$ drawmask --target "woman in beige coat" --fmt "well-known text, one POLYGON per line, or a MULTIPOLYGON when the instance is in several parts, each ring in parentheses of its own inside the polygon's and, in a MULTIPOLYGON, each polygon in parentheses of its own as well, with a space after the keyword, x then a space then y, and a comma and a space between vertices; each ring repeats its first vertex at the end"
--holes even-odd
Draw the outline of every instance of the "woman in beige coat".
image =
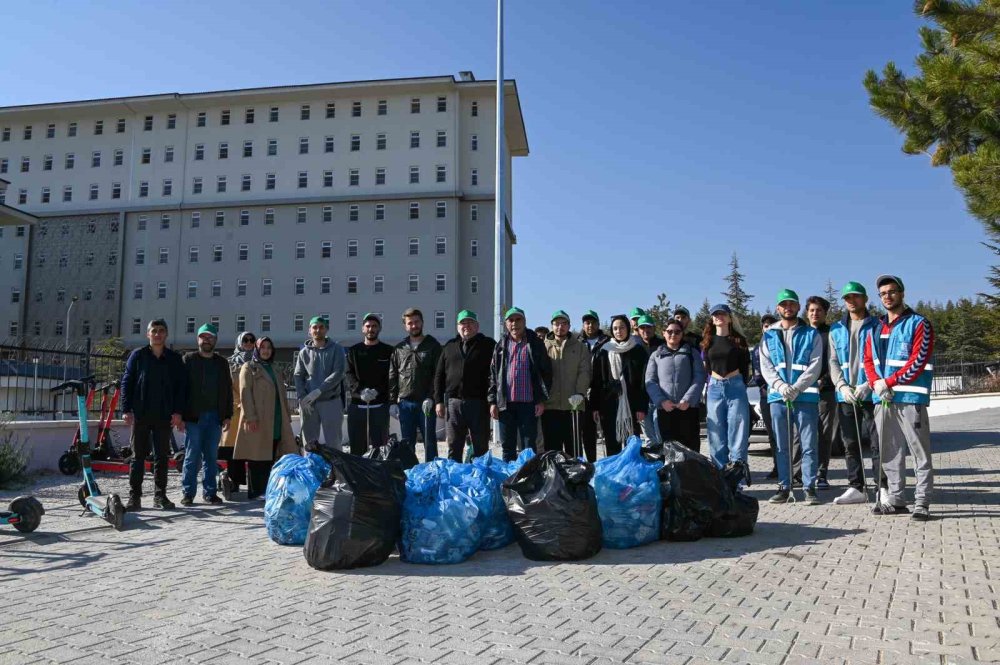
POLYGON ((262 337, 257 340, 252 360, 241 368, 239 380, 241 411, 234 450, 234 461, 246 460, 248 469, 247 499, 263 497, 272 465, 275 460, 286 454, 299 454, 292 431, 289 411, 283 383, 271 364, 275 350, 269 337, 262 337))
POLYGON ((241 411, 239 377, 243 366, 252 360, 256 339, 254 334, 250 332, 242 332, 237 337, 234 353, 228 358, 233 390, 233 413, 230 426, 223 430, 222 440, 219 445, 218 459, 227 461, 227 469, 220 474, 219 485, 226 500, 231 500, 232 495, 239 490, 240 485, 246 485, 246 463, 242 461, 237 463, 233 461, 233 450, 239 429, 240 415, 241 411))

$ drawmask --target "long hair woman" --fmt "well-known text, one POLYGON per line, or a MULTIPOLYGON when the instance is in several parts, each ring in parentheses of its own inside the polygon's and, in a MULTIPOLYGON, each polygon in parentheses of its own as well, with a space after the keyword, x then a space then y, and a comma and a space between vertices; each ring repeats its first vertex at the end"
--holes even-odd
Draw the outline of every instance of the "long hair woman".
POLYGON ((711 318, 704 328, 701 346, 706 369, 709 375, 707 395, 707 424, 710 454, 714 462, 721 470, 728 462, 747 461, 750 429, 749 406, 746 388, 750 375, 751 360, 748 343, 727 305, 719 303, 710 309, 711 318))
POLYGON ((632 336, 631 323, 625 315, 616 315, 612 320, 611 330, 613 338, 602 346, 595 362, 590 392, 591 396, 590 403, 594 422, 600 424, 603 432, 607 457, 619 453, 629 437, 640 433, 640 426, 645 417, 649 400, 645 388, 645 371, 647 355, 638 338, 632 336))

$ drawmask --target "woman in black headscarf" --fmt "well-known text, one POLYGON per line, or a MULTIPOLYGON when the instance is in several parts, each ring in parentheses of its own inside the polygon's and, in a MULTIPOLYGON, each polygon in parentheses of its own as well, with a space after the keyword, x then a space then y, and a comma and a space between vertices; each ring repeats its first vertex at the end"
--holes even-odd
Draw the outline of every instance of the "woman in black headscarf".
POLYGON ((648 357, 642 345, 631 333, 631 323, 625 315, 617 315, 612 318, 612 339, 603 345, 595 361, 590 393, 590 401, 594 422, 600 424, 603 432, 607 456, 616 455, 630 436, 640 434, 640 426, 645 417, 649 401, 645 389, 645 369, 648 357))

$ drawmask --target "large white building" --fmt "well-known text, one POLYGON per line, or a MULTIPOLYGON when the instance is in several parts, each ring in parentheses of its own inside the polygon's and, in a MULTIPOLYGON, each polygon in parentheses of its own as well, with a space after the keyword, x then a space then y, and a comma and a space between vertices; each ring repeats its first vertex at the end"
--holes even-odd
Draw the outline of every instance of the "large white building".
MULTIPOLYGON (((13 336, 62 337, 66 307, 76 295, 70 330, 71 338, 121 336, 129 347, 144 341, 145 321, 159 316, 168 320, 175 342, 211 319, 220 325, 220 341, 228 345, 242 328, 271 336, 279 347, 297 347, 304 338, 312 314, 329 314, 333 337, 349 341, 359 335, 361 317, 370 310, 384 314, 389 340, 401 331, 398 315, 410 305, 424 310, 426 328, 440 337, 452 335, 455 312, 469 307, 488 319, 492 311, 495 168, 495 84, 465 73, 451 76, 291 86, 189 94, 170 94, 0 108, 0 177, 9 181, 5 201, 39 218, 20 235, 8 227, 0 241, 0 274, 4 275, 0 324, 13 336)), ((529 153, 515 82, 505 84, 507 257, 515 240, 511 225, 511 158, 529 153)))

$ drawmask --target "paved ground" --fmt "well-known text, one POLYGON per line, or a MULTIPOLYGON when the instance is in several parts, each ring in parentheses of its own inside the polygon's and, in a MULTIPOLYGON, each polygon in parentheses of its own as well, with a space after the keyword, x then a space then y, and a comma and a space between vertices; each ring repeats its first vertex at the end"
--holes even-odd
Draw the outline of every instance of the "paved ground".
MULTIPOLYGON (((128 529, 120 533, 78 514, 74 483, 46 477, 32 489, 49 511, 39 531, 26 539, 9 527, 0 530, 0 663, 310 663, 639 663, 1000 662, 1000 505, 1000 409, 932 420, 938 485, 933 521, 922 525, 903 517, 872 517, 863 506, 763 506, 756 534, 744 539, 654 544, 629 551, 608 551, 582 563, 550 564, 526 561, 515 544, 498 552, 480 553, 464 564, 444 567, 414 566, 392 559, 381 567, 346 573, 321 573, 308 568, 299 548, 273 545, 263 532, 261 504, 239 503, 165 513, 151 510, 127 518, 128 529)), ((843 460, 835 460, 834 487, 843 486, 843 460)), ((753 457, 756 478, 768 469, 766 457, 753 457)), ((760 485, 753 493, 764 499, 773 487, 760 485)))

